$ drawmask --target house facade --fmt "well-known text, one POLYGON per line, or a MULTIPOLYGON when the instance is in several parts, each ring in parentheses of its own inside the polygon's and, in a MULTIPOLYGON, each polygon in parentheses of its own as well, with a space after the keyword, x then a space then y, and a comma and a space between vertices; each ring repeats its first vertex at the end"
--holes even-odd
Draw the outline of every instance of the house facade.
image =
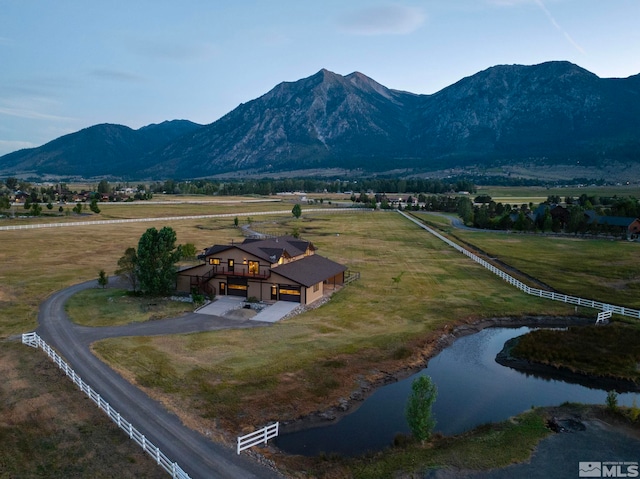
POLYGON ((330 260, 315 253, 316 249, 312 243, 292 236, 282 236, 277 238, 261 239, 246 239, 242 243, 212 246, 199 256, 205 263, 179 271, 177 279, 177 290, 181 292, 191 292, 195 290, 204 294, 230 295, 248 298, 252 297, 262 301, 287 301, 298 302, 304 305, 309 304, 321 298, 326 291, 344 283, 345 266, 330 260))

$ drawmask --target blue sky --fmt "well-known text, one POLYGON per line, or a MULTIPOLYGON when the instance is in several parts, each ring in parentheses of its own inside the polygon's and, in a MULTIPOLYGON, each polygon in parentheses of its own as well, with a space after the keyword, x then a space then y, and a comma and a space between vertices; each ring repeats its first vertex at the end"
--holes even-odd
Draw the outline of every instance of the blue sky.
POLYGON ((25 147, 39 146, 55 138, 98 123, 119 123, 135 128, 172 119, 187 119, 200 123, 211 123, 240 104, 262 95, 281 82, 299 80, 324 68, 345 75, 357 70, 390 88, 426 94, 434 93, 464 77, 498 64, 535 64, 552 60, 569 60, 602 77, 626 77, 640 73, 640 0, 403 0, 396 1, 334 0, 311 1, 301 0, 201 0, 109 0, 0 0, 0 155, 25 147))

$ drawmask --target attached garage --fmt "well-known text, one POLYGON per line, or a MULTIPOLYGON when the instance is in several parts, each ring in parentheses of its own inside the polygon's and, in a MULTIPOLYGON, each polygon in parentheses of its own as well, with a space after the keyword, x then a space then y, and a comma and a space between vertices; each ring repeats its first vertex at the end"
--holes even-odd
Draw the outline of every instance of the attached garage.
POLYGON ((279 299, 282 301, 298 302, 299 304, 301 301, 301 290, 300 286, 284 285, 279 285, 279 299))
POLYGON ((232 296, 247 297, 248 285, 246 278, 240 278, 228 277, 227 282, 227 294, 232 296))

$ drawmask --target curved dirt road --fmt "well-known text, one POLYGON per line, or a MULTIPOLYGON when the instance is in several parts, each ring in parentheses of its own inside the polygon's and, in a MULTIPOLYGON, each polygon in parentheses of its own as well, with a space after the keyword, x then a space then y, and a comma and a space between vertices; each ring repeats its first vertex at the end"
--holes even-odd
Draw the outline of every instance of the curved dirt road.
POLYGON ((89 347, 90 343, 103 338, 120 336, 169 334, 243 327, 262 327, 264 323, 246 321, 228 320, 220 317, 191 314, 176 320, 164 320, 105 328, 95 328, 83 327, 73 324, 65 313, 64 304, 73 294, 96 285, 95 280, 66 288, 51 295, 40 307, 38 334, 63 357, 78 374, 122 415, 194 479, 225 478, 243 479, 252 478, 283 478, 280 474, 251 460, 246 455, 237 455, 235 451, 215 443, 183 425, 177 416, 169 412, 160 404, 132 385, 91 353, 89 347))

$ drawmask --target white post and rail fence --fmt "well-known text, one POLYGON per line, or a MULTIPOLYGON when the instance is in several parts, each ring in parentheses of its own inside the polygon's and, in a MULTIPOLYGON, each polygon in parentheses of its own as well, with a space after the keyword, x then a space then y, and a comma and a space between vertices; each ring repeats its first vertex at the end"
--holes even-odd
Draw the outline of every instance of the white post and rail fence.
POLYGON ((240 454, 244 450, 259 444, 266 444, 269 439, 278 436, 279 430, 279 422, 276 422, 256 431, 237 438, 237 454, 240 454))
POLYGON ((170 460, 165 454, 134 427, 130 422, 126 420, 114 409, 94 390, 84 381, 75 372, 51 347, 34 332, 30 333, 26 333, 22 335, 22 343, 35 348, 41 348, 78 387, 82 391, 102 410, 133 440, 159 465, 175 479, 190 479, 189 475, 181 469, 177 463, 170 460))
POLYGON ((562 302, 589 308, 598 309, 605 313, 602 317, 598 314, 598 319, 607 319, 611 317, 611 313, 640 319, 640 310, 610 304, 543 290, 530 287, 496 267, 454 242, 442 235, 419 220, 402 212, 399 213, 405 217, 449 245, 481 265, 515 287, 530 295, 562 302))

